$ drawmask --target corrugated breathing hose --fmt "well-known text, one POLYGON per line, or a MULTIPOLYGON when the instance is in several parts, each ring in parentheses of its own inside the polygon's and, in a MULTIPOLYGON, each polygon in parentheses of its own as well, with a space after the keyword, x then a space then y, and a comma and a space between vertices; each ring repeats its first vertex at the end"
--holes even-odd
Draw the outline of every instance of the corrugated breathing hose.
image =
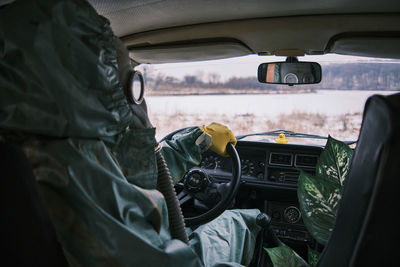
POLYGON ((156 150, 156 158, 157 160, 158 172, 157 189, 163 194, 167 204, 169 220, 170 229, 171 237, 174 239, 178 239, 182 241, 187 244, 189 243, 188 237, 185 228, 184 218, 180 206, 173 184, 171 176, 169 170, 163 157, 161 153, 160 145, 156 150))

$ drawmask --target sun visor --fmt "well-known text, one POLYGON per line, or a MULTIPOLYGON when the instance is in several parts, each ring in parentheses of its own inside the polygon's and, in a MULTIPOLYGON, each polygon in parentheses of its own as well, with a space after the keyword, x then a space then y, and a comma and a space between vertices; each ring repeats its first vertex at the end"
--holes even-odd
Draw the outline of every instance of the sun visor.
POLYGON ((185 44, 163 45, 140 47, 129 47, 130 55, 133 60, 140 63, 164 63, 181 62, 205 60, 218 59, 233 57, 244 56, 250 54, 255 54, 249 48, 240 42, 228 41, 221 42, 214 42, 185 44))
POLYGON ((400 44, 400 36, 396 37, 352 37, 340 38, 334 41, 329 50, 330 53, 334 53, 338 54, 358 56, 376 57, 387 58, 400 58, 399 50, 400 44))

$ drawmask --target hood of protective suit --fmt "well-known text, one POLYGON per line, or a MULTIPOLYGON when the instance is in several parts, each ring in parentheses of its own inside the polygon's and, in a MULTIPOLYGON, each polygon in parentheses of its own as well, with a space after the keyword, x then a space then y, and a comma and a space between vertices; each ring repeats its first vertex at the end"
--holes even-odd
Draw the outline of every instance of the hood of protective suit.
POLYGON ((0 21, 0 55, 1 59, 0 86, 0 128, 22 132, 58 137, 101 137, 105 138, 116 135, 125 129, 133 119, 120 83, 115 45, 115 37, 106 19, 97 15, 91 6, 83 1, 18 1, 7 8, 8 12, 1 12, 0 21), (29 19, 19 20, 15 18, 15 14, 29 19))

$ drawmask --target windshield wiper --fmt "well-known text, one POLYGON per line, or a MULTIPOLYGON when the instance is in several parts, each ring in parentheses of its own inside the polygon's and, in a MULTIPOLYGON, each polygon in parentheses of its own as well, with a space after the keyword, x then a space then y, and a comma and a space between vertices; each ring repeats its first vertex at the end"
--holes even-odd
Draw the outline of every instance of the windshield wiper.
MULTIPOLYGON (((276 130, 272 131, 259 133, 249 134, 237 136, 236 135, 236 139, 239 140, 252 136, 277 136, 282 133, 287 137, 305 138, 312 139, 320 139, 327 140, 328 138, 329 137, 312 134, 298 133, 292 131, 284 130, 276 130)), ((350 145, 355 143, 358 141, 343 141, 348 145, 350 145)))

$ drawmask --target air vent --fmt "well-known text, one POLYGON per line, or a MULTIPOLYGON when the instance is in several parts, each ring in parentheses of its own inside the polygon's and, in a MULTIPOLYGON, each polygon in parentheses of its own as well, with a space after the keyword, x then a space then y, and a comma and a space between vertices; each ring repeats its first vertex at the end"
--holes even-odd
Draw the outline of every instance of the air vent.
POLYGON ((298 167, 315 168, 318 160, 318 156, 314 155, 305 155, 297 154, 295 160, 295 166, 298 167))
POLYGON ((284 178, 284 182, 288 184, 297 184, 299 175, 299 172, 297 171, 286 171, 285 174, 284 178))
POLYGON ((271 152, 270 155, 269 163, 270 165, 285 166, 292 166, 293 160, 293 156, 292 154, 280 153, 271 152))

